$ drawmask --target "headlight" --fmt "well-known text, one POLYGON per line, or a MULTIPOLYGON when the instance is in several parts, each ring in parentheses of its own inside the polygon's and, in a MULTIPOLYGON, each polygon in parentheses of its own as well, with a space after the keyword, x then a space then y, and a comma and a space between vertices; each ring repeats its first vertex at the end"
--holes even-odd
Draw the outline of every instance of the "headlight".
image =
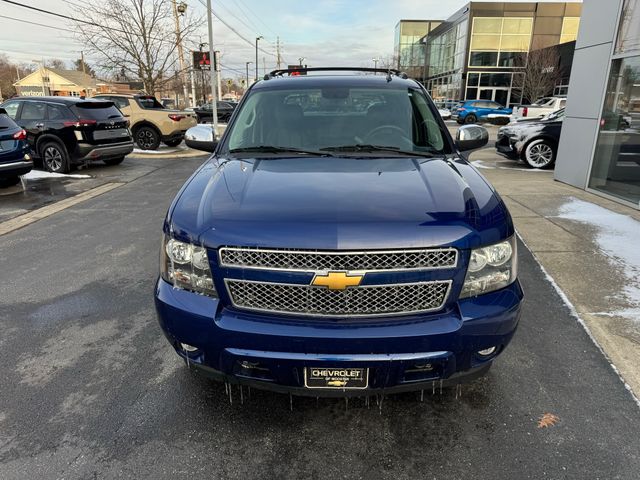
POLYGON ((515 281, 517 274, 517 249, 515 235, 508 240, 492 245, 472 250, 471 253, 467 272, 460 298, 472 297, 503 288, 515 281))
POLYGON ((206 249, 202 247, 183 242, 163 236, 160 263, 161 277, 176 287, 208 295, 214 297, 218 297, 214 286, 206 249))

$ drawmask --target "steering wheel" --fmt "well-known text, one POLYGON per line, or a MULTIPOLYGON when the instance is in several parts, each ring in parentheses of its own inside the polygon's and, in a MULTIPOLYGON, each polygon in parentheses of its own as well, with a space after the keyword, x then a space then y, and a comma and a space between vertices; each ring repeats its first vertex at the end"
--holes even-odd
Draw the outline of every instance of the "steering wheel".
POLYGON ((363 143, 374 143, 371 139, 381 135, 384 131, 384 135, 391 135, 396 142, 392 142, 391 145, 397 146, 398 142, 397 141, 399 138, 404 145, 410 148, 413 146, 413 142, 406 136, 406 132, 401 128, 397 126, 393 125, 383 125, 375 128, 366 134, 365 138, 363 139, 363 143))

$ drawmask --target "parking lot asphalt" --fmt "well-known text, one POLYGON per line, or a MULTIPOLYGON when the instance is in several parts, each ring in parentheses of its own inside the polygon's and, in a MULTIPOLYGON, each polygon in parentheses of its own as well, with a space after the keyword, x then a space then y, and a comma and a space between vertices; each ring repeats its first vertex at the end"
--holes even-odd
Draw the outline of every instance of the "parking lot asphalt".
MULTIPOLYGON (((152 303, 162 219, 174 194, 202 159, 165 159, 135 166, 147 171, 124 185, 30 225, 0 237, 0 261, 4 271, 0 310, 0 479, 224 478, 475 479, 637 479, 640 468, 640 409, 595 344, 571 314, 526 248, 521 243, 519 275, 527 297, 517 336, 486 377, 462 388, 459 399, 453 390, 433 393, 394 395, 367 407, 363 399, 293 399, 291 410, 288 396, 252 390, 241 405, 237 389, 231 404, 223 386, 190 373, 171 350, 157 323, 152 303), (545 428, 538 424, 543 417, 550 420, 545 428)), ((114 177, 128 168, 126 163, 109 171, 114 177)))

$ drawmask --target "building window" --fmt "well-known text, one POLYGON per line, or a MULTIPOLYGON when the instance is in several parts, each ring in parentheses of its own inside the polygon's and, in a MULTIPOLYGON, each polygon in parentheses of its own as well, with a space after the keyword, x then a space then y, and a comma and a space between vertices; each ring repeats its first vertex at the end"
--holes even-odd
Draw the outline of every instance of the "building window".
POLYGON ((69 95, 73 97, 79 97, 82 95, 78 92, 76 91, 73 91, 69 92, 69 95))
POLYGON ((640 0, 625 0, 623 8, 622 17, 619 28, 616 45, 616 54, 619 54, 632 51, 640 50, 640 0))
POLYGON ((637 135, 640 130, 640 55, 613 60, 600 122, 600 127, 589 182, 589 187, 623 199, 640 206, 640 140, 637 135))
POLYGON ((527 17, 522 18, 516 17, 475 17, 473 20, 469 59, 469 66, 476 67, 508 67, 515 66, 515 56, 520 53, 527 52, 530 45, 533 26, 533 18, 527 17))
POLYGON ((579 17, 564 17, 563 20, 560 42, 561 44, 567 42, 576 41, 579 27, 580 19, 579 17))
POLYGON ((478 67, 494 67, 497 65, 498 57, 498 52, 471 52, 470 57, 469 66, 478 67))

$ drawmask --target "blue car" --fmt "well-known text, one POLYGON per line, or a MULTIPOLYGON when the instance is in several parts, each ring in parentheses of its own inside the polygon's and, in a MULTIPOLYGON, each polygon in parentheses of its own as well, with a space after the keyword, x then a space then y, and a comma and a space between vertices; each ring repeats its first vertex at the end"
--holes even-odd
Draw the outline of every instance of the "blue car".
POLYGON ((487 121, 490 114, 508 115, 512 114, 512 108, 506 108, 502 105, 496 102, 488 100, 469 100, 457 107, 456 111, 457 117, 457 122, 460 124, 472 124, 481 121, 487 121))
MULTIPOLYGON (((361 396, 453 386, 484 375, 510 342, 518 324, 523 293, 517 277, 517 257, 514 225, 505 204, 481 174, 459 153, 487 145, 487 130, 477 125, 460 127, 455 143, 423 86, 398 72, 384 70, 383 75, 333 75, 324 68, 308 68, 309 76, 288 76, 289 70, 275 71, 249 89, 211 157, 189 178, 172 202, 164 222, 159 275, 154 292, 159 324, 171 345, 188 366, 221 381, 299 395, 322 396, 361 396)), ((201 146, 211 139, 211 129, 188 132, 201 146)))
POLYGON ((3 108, 0 108, 0 186, 10 186, 19 183, 19 176, 28 173, 33 167, 33 162, 30 155, 30 149, 28 144, 26 131, 20 127, 7 115, 7 111, 3 108))

